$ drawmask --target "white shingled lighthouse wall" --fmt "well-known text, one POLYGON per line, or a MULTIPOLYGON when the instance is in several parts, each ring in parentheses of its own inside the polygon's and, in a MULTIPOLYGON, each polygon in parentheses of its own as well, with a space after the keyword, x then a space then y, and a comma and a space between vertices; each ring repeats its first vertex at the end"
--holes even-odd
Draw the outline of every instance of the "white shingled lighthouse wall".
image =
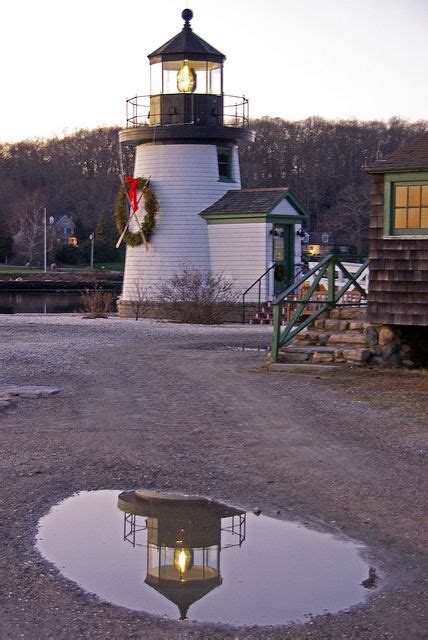
MULTIPOLYGON (((149 289, 151 298, 156 299, 156 289, 163 280, 168 280, 178 271, 183 263, 192 264, 195 268, 211 270, 207 223, 198 214, 222 197, 229 189, 241 189, 238 151, 236 146, 233 150, 232 171, 233 182, 223 182, 219 180, 217 149, 215 144, 155 144, 141 144, 137 147, 134 176, 150 178, 151 184, 159 202, 160 208, 155 229, 150 242, 150 247, 148 251, 141 245, 137 247, 127 246, 123 290, 121 298, 124 302, 136 299, 136 285, 149 289)), ((234 252, 239 253, 239 247, 233 247, 234 252)), ((130 230, 136 231, 135 222, 130 230)))

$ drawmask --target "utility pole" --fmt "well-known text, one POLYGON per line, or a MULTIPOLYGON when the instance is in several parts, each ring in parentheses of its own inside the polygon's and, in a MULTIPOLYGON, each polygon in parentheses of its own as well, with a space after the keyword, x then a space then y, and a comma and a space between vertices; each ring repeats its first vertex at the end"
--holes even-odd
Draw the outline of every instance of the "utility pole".
POLYGON ((44 212, 43 224, 44 226, 44 271, 46 274, 47 270, 47 211, 45 206, 43 210, 44 212))
POLYGON ((90 269, 93 270, 94 258, 94 246, 95 232, 94 232, 90 234, 89 238, 91 241, 90 264, 90 269))

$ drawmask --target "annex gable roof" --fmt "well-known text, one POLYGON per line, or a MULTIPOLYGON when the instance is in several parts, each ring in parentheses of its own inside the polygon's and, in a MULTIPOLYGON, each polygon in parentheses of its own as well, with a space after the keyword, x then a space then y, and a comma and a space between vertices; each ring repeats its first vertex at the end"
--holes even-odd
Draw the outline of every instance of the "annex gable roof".
POLYGON ((364 169, 369 173, 383 173, 395 171, 417 170, 428 169, 428 130, 426 132, 416 137, 411 141, 398 148, 384 159, 380 160, 364 169))
MULTIPOLYGON (((303 216, 307 216, 307 211, 290 192, 288 188, 262 188, 258 189, 252 189, 230 190, 216 202, 199 214, 207 219, 211 216, 225 216, 245 214, 246 216, 275 215, 275 209, 283 209, 279 206, 286 199, 291 206, 293 215, 303 216)), ((283 213, 283 211, 278 211, 278 213, 283 213)))

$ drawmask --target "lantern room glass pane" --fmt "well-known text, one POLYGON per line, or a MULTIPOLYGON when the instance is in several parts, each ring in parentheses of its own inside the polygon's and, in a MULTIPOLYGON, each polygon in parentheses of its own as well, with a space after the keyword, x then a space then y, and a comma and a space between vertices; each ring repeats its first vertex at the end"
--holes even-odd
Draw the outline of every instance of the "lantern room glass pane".
POLYGON ((422 195, 421 200, 422 206, 428 206, 428 185, 422 185, 422 195))
POLYGON ((207 566, 217 571, 219 570, 219 553, 217 545, 212 547, 207 548, 207 566))
POLYGON ((407 206, 407 187, 405 186, 397 186, 395 190, 395 205, 398 207, 403 207, 407 206))
POLYGON ((409 187, 408 198, 408 206, 419 206, 420 204, 420 198, 421 190, 420 185, 414 185, 416 186, 411 186, 409 187))
POLYGON ((159 577, 160 559, 160 551, 159 547, 152 545, 148 545, 148 562, 147 571, 151 576, 159 577))
POLYGON ((421 228, 427 228, 428 230, 428 207, 423 207, 421 210, 421 228))
POLYGON ((155 63, 150 66, 150 91, 151 95, 162 94, 162 63, 155 63))
POLYGON ((194 548, 193 551, 194 563, 193 561, 194 566, 203 567, 204 565, 204 552, 203 548, 194 548))
POLYGON ((177 84, 177 75, 180 68, 179 63, 171 62, 167 63, 163 63, 163 94, 173 94, 178 93, 177 84))
POLYGON ((222 69, 221 65, 213 68, 209 70, 209 75, 208 82, 209 84, 208 89, 208 93, 217 95, 221 95, 222 91, 222 69))

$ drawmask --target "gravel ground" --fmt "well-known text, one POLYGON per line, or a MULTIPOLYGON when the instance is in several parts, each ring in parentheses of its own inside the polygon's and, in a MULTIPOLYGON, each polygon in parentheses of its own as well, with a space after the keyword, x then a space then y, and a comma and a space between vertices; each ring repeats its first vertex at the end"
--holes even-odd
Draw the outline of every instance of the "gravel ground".
POLYGON ((269 344, 270 328, 233 326, 205 327, 120 319, 84 320, 77 316, 0 316, 0 384, 60 386, 64 389, 60 396, 35 399, 20 398, 0 413, 2 448, 1 466, 0 637, 33 639, 178 638, 408 639, 428 637, 424 597, 427 528, 424 523, 426 428, 428 375, 351 370, 268 373, 263 353, 225 349, 229 345, 263 346, 269 344), (259 504, 267 515, 302 521, 314 527, 343 533, 368 545, 371 563, 380 575, 380 584, 363 605, 341 613, 314 618, 304 625, 238 628, 175 622, 105 604, 66 580, 37 554, 33 544, 38 520, 57 501, 83 489, 124 489, 139 486, 204 494, 246 508, 259 504))

